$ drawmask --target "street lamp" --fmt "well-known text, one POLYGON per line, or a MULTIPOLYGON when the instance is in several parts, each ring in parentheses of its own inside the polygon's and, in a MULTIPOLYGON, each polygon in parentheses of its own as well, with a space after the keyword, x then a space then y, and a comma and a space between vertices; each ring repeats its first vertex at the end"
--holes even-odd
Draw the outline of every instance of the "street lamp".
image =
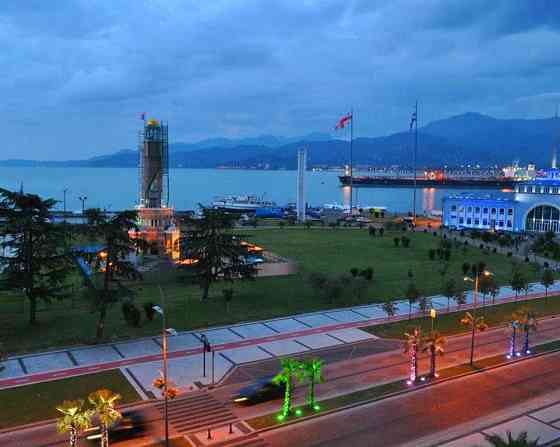
POLYGON ((165 443, 166 447, 169 447, 169 433, 168 410, 168 350, 167 335, 177 335, 177 331, 175 329, 166 327, 166 314, 164 310, 165 306, 165 296, 160 285, 159 289, 163 307, 156 305, 151 308, 162 316, 162 328, 163 326, 162 334, 163 366, 163 384, 164 406, 165 432, 165 443))
POLYGON ((435 308, 431 308, 430 310, 431 326, 432 334, 434 330, 434 324, 435 320, 437 317, 437 312, 435 308))
POLYGON ((78 197, 82 204, 82 215, 84 214, 85 208, 85 204, 87 200, 87 196, 83 195, 78 197))

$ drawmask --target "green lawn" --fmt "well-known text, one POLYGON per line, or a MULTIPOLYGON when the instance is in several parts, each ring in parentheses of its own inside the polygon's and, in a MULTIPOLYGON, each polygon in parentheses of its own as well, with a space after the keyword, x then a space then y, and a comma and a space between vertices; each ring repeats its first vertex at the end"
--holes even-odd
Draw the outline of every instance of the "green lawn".
MULTIPOLYGON (((495 306, 488 306, 484 308, 479 308, 477 312, 477 316, 483 315, 488 326, 499 326, 510 322, 512 313, 522 307, 528 307, 535 312, 539 316, 552 315, 560 313, 560 297, 552 297, 545 302, 541 300, 537 301, 529 301, 523 302, 520 297, 519 301, 495 306)), ((404 333, 414 327, 420 327, 424 333, 428 333, 431 328, 431 319, 427 317, 424 318, 414 319, 372 326, 364 328, 368 332, 384 338, 393 338, 402 339, 404 333)), ((467 328, 460 324, 460 319, 464 316, 465 310, 448 314, 440 314, 435 321, 435 328, 444 335, 452 335, 467 332, 467 328)))
MULTIPOLYGON (((395 247, 393 243, 394 234, 386 233, 384 237, 369 238, 367 230, 347 229, 314 229, 274 228, 270 229, 241 229, 248 239, 279 255, 293 259, 299 264, 299 273, 290 276, 260 279, 234 284, 235 294, 228 313, 222 298, 220 285, 212 286, 210 299, 206 302, 200 302, 201 289, 181 283, 173 272, 166 275, 146 275, 144 281, 136 285, 138 293, 137 302, 140 308, 145 301, 159 302, 158 282, 162 285, 167 297, 168 325, 178 330, 288 315, 295 313, 380 301, 388 297, 401 299, 408 282, 408 270, 412 271, 419 289, 427 295, 440 293, 442 279, 438 272, 441 267, 440 261, 429 261, 428 249, 437 246, 438 238, 422 233, 406 235, 412 239, 410 248, 395 247), (365 297, 360 300, 348 295, 333 304, 315 295, 306 282, 310 272, 322 272, 335 275, 346 273, 353 267, 363 269, 370 266, 375 270, 374 278, 365 297)), ((17 295, 0 294, 0 338, 8 352, 22 352, 73 344, 91 342, 95 334, 96 315, 89 312, 89 307, 76 293, 74 299, 42 305, 37 317, 39 323, 31 328, 27 323, 28 303, 17 295)), ((477 248, 469 248, 465 253, 460 249, 453 250, 448 274, 462 282, 461 266, 464 261, 473 262, 484 261, 495 274, 499 283, 507 283, 511 272, 511 259, 497 254, 484 254, 477 248)), ((143 320, 140 328, 126 327, 119 304, 109 310, 105 330, 107 341, 155 334, 161 330, 161 322, 157 317, 152 321, 143 320)), ((525 268, 529 277, 534 280, 537 275, 532 265, 526 264, 525 268)))
POLYGON ((1 409, 0 414, 0 429, 58 417, 56 406, 66 400, 82 399, 86 400, 90 393, 102 388, 107 388, 114 392, 119 393, 122 397, 120 404, 129 403, 140 400, 139 396, 119 370, 112 370, 99 373, 74 377, 65 379, 0 390, 1 409))

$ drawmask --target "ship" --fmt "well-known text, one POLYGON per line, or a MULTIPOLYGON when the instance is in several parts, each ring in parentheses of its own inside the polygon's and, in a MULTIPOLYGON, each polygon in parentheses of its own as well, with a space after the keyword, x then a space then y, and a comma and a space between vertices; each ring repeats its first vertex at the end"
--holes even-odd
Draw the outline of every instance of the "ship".
POLYGON ((212 208, 233 212, 256 212, 257 209, 270 208, 278 207, 275 202, 253 195, 242 195, 238 196, 230 195, 232 196, 215 197, 212 203, 212 208))
MULTIPOLYGON (((416 186, 420 188, 442 188, 446 189, 459 188, 484 189, 492 189, 509 190, 514 188, 519 179, 514 177, 498 176, 450 176, 446 175, 442 172, 431 172, 421 176, 416 177, 416 186)), ((348 186, 352 183, 353 187, 393 187, 412 188, 415 184, 415 179, 411 177, 383 176, 355 176, 343 175, 338 177, 342 186, 348 186)))

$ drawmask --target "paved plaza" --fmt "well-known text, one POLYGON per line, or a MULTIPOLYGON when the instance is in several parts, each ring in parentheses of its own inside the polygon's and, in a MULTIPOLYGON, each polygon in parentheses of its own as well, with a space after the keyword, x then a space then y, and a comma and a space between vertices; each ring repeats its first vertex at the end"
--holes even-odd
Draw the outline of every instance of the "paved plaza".
MULTIPOLYGON (((191 387, 193 383, 208 384, 212 379, 209 374, 203 375, 201 350, 202 346, 201 337, 205 335, 215 350, 214 380, 218 382, 235 366, 268 359, 368 340, 376 337, 360 329, 361 326, 384 323, 389 320, 379 304, 373 304, 323 311, 243 324, 180 333, 168 338, 171 371, 179 371, 176 375, 172 372, 171 376, 178 386, 186 388, 191 387)), ((151 383, 161 368, 162 341, 160 336, 88 347, 81 347, 11 358, 4 362, 6 368, 0 372, 0 388, 112 368, 127 368, 128 373, 148 392, 151 388, 151 383)), ((398 300, 396 314, 392 319, 404 318, 409 312, 409 303, 405 300, 398 300)), ((430 297, 432 306, 444 312, 448 306, 448 299, 442 296, 430 297)), ((495 301, 511 300, 515 294, 510 287, 502 287, 495 301)), ((533 283, 530 289, 529 294, 540 294, 545 290, 539 283, 533 283)), ((560 281, 549 288, 549 293, 560 292, 560 281)), ((466 308, 473 303, 473 294, 468 292, 466 308)), ((413 314, 420 311, 416 303, 412 308, 413 314)), ((209 363, 212 356, 206 355, 209 363)))

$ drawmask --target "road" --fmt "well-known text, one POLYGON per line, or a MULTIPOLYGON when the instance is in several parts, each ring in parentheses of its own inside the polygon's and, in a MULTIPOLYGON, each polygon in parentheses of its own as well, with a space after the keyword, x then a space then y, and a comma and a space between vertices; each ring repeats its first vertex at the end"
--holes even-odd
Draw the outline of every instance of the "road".
MULTIPOLYGON (((552 373, 560 367, 560 354, 524 361, 512 367, 507 367, 433 387, 426 391, 419 391, 398 398, 290 428, 288 438, 295 437, 290 445, 342 445, 356 437, 356 445, 366 445, 369 437, 387 436, 386 444, 395 445, 415 436, 420 437, 459 424, 476 416, 516 405, 541 392, 557 387, 560 393, 560 373, 556 379, 552 373), (510 383, 519 383, 514 387, 508 387, 510 383), (440 412, 446 414, 445 418, 439 417, 440 412)), ((318 387, 319 398, 342 394, 372 386, 373 384, 405 377, 408 371, 408 361, 398 344, 377 341, 357 344, 351 351, 346 347, 339 347, 317 353, 328 361, 324 371, 327 381, 318 387), (380 343, 381 351, 392 346, 394 350, 387 352, 375 351, 371 343, 380 343)), ((278 359, 259 362, 241 367, 226 379, 225 384, 212 391, 211 395, 242 420, 261 414, 276 411, 282 403, 275 401, 248 407, 234 407, 231 403, 231 396, 239 387, 256 377, 269 374, 278 369, 278 359)), ((63 445, 63 440, 51 425, 34 429, 14 432, 0 436, 0 445, 29 446, 48 446, 63 445)), ((504 352, 509 344, 503 327, 478 334, 476 354, 482 357, 504 352)), ((445 357, 438 359, 440 366, 448 366, 467 361, 470 343, 469 335, 450 338, 445 357)), ((532 337, 536 343, 560 338, 560 318, 550 318, 540 321, 538 333, 532 337)), ((161 415, 151 408, 145 412, 145 420, 153 421, 146 433, 150 438, 161 431, 161 415)), ((287 445, 284 440, 286 431, 282 430, 278 435, 271 433, 266 435, 271 445, 287 445)), ((306 390, 303 385, 295 389, 295 402, 303 402, 306 390)), ((427 355, 421 355, 420 372, 427 370, 427 355)), ((130 445, 141 445, 141 440, 137 440, 130 445)), ((114 445, 127 446, 123 442, 114 445)))
POLYGON ((478 420, 484 425, 484 417, 511 407, 519 406, 525 401, 560 390, 560 354, 550 354, 520 363, 451 381, 401 396, 300 424, 293 425, 286 429, 269 432, 261 436, 273 447, 292 446, 319 446, 323 447, 354 446, 398 446, 456 426, 478 420))

